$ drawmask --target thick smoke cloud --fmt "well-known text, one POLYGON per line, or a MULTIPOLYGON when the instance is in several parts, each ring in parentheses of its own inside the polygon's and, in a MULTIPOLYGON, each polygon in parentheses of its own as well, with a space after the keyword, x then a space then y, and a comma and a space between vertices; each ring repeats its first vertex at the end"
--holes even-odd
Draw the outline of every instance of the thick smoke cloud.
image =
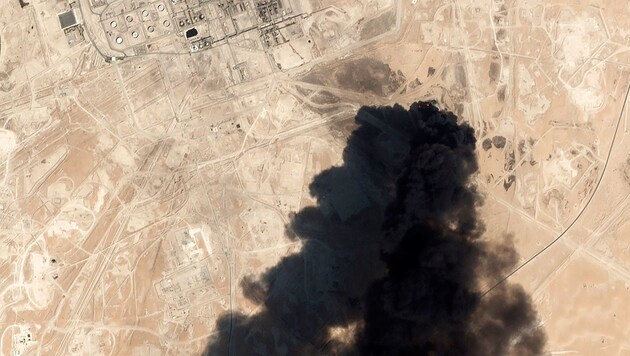
POLYGON ((220 331, 204 352, 209 355, 300 355, 323 354, 398 355, 533 355, 542 353, 546 341, 529 297, 520 286, 504 283, 483 298, 480 291, 484 285, 491 285, 513 266, 517 258, 508 238, 501 244, 488 244, 482 239, 483 227, 476 215, 481 198, 470 180, 477 170, 474 131, 465 124, 458 124, 455 116, 424 103, 415 103, 407 110, 400 106, 360 109, 356 116, 357 128, 350 136, 343 156, 345 165, 327 170, 315 177, 309 188, 319 204, 296 213, 287 229, 292 237, 303 241, 302 251, 285 258, 258 278, 248 277, 241 282, 245 297, 261 305, 260 311, 252 315, 226 315, 219 320, 220 331))

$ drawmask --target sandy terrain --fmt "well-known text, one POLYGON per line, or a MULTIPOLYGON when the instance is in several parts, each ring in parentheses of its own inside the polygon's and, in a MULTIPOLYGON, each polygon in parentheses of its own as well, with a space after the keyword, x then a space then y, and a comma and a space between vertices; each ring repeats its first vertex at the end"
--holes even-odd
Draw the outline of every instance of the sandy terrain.
MULTIPOLYGON (((300 256, 304 244, 289 227, 296 213, 320 205, 347 221, 378 199, 371 187, 358 185, 332 189, 326 199, 315 200, 311 183, 320 172, 344 164, 343 153, 359 107, 432 100, 475 128, 480 169, 474 180, 485 200, 480 212, 488 241, 512 240, 519 255, 518 269, 506 279, 522 285, 534 301, 548 354, 630 355, 630 114, 630 8, 625 1, 471 1, 361 0, 183 1, 73 0, 67 1, 9 0, 0 10, 0 355, 200 355, 216 336, 231 329, 234 315, 256 316, 273 297, 250 282, 289 257, 299 255, 304 278, 292 284, 311 303, 319 303, 326 291, 362 281, 337 281, 335 269, 345 264, 325 243, 300 256), (77 23, 62 30, 58 15, 71 12, 77 23)), ((330 342, 346 338, 354 326, 322 331, 312 342, 321 353, 330 342)), ((285 345, 276 345, 268 354, 289 354, 285 345)))

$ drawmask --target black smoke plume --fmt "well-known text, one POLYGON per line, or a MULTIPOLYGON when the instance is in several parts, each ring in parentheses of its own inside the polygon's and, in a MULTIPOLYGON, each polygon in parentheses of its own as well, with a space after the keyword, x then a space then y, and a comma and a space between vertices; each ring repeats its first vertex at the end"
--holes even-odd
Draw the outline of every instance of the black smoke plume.
POLYGON ((363 107, 356 115, 357 126, 350 136, 343 154, 344 165, 323 172, 314 178, 309 190, 319 203, 296 213, 287 229, 292 238, 302 240, 304 246, 299 253, 288 256, 258 278, 245 278, 241 282, 245 297, 262 305, 260 311, 252 315, 226 315, 218 321, 221 332, 207 346, 206 355, 470 355, 533 355, 542 353, 546 341, 529 297, 520 286, 504 283, 482 299, 480 291, 483 285, 491 285, 513 266, 517 258, 508 238, 503 244, 489 244, 482 239, 484 229, 477 217, 480 197, 470 180, 477 170, 474 130, 465 124, 459 124, 454 114, 439 110, 430 103, 413 103, 408 111, 398 105, 391 107, 363 107))

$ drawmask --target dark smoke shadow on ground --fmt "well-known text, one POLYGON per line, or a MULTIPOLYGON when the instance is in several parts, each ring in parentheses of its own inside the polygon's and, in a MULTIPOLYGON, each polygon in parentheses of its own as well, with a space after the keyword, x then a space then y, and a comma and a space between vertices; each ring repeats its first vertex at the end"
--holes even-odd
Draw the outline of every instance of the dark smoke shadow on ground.
POLYGON ((287 229, 291 237, 303 241, 301 252, 286 257, 259 277, 248 277, 239 282, 245 297, 263 306, 254 315, 226 314, 217 322, 221 332, 211 340, 204 355, 300 355, 323 354, 400 355, 464 355, 541 354, 546 340, 529 297, 519 285, 505 284, 484 298, 480 298, 480 286, 497 280, 515 264, 517 256, 508 240, 501 245, 485 243, 481 238, 483 231, 476 212, 481 200, 470 180, 477 170, 474 132, 468 125, 458 123, 454 115, 423 103, 414 103, 408 111, 400 106, 360 109, 356 116, 357 128, 350 136, 343 154, 344 165, 327 170, 316 176, 309 187, 318 205, 297 211, 287 229))

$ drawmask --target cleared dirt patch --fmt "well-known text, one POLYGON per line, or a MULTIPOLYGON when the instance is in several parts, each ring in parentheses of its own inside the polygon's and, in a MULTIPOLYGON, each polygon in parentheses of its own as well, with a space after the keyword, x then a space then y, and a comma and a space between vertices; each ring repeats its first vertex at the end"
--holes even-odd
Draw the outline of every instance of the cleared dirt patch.
POLYGON ((387 32, 391 29, 394 24, 396 19, 394 10, 387 11, 389 12, 384 13, 377 17, 372 19, 365 23, 365 24, 361 30, 360 36, 361 40, 364 40, 372 38, 387 32))

